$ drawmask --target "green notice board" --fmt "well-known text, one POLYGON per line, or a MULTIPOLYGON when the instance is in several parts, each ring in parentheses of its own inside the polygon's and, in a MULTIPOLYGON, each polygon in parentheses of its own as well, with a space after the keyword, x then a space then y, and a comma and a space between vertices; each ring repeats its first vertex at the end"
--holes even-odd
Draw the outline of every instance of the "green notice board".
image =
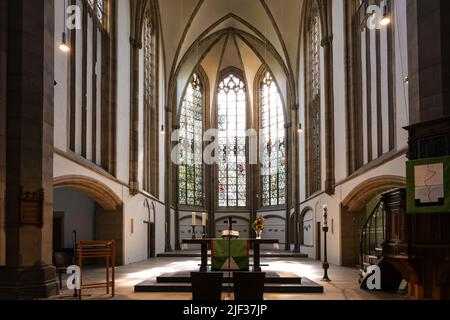
POLYGON ((216 240, 212 240, 211 244, 212 266, 213 271, 235 270, 242 271, 249 271, 249 240, 228 240, 218 239, 216 240))
POLYGON ((450 157, 424 159, 407 162, 407 214, 450 213, 450 157))

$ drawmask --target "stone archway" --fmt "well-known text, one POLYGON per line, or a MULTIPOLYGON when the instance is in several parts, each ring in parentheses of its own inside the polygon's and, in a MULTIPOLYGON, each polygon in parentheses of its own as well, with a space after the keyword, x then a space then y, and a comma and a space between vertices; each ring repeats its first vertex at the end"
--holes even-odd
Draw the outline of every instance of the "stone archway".
POLYGON ((366 180, 354 188, 341 203, 341 216, 340 220, 341 226, 341 257, 342 265, 353 267, 359 262, 359 240, 361 231, 367 218, 367 213, 369 204, 382 193, 397 188, 406 187, 406 178, 399 176, 390 176, 389 175, 376 177, 366 180))
POLYGON ((384 192, 395 188, 406 187, 406 177, 396 176, 387 175, 385 176, 380 176, 369 179, 360 184, 353 189, 344 200, 342 204, 348 211, 353 212, 361 210, 370 200, 384 192))
POLYGON ((75 190, 80 192, 97 202, 101 209, 97 222, 98 224, 98 235, 99 239, 114 239, 116 243, 116 264, 120 265, 124 263, 123 244, 124 238, 123 234, 124 230, 123 225, 123 204, 121 199, 115 194, 113 190, 98 180, 89 177, 78 175, 69 175, 55 178, 53 182, 54 189, 66 188, 75 190))

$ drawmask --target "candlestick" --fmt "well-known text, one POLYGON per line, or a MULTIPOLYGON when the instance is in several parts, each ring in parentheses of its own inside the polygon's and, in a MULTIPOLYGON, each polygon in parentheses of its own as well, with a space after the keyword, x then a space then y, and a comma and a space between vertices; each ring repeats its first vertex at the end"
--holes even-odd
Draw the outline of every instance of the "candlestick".
POLYGON ((202 213, 202 226, 206 226, 207 224, 207 217, 206 213, 202 213))
POLYGON ((328 209, 327 205, 324 205, 323 208, 323 223, 324 227, 327 227, 328 225, 328 218, 327 209, 328 209))
POLYGON ((192 239, 196 239, 196 226, 194 225, 192 225, 192 239))
POLYGON ((330 282, 331 281, 328 276, 328 270, 330 266, 327 259, 327 234, 329 230, 327 218, 327 205, 323 205, 324 213, 324 223, 323 227, 324 239, 324 261, 322 266, 324 271, 324 273, 322 281, 326 282, 330 282))

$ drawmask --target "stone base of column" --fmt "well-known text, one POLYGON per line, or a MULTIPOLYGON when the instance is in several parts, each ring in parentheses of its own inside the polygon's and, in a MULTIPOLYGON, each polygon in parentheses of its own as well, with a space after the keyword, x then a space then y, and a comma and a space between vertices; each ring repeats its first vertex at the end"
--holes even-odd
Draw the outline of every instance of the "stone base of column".
POLYGON ((59 292, 59 286, 56 280, 56 270, 54 266, 38 266, 40 267, 22 268, 16 268, 0 267, 0 300, 28 300, 42 298, 46 298, 57 295, 59 292))

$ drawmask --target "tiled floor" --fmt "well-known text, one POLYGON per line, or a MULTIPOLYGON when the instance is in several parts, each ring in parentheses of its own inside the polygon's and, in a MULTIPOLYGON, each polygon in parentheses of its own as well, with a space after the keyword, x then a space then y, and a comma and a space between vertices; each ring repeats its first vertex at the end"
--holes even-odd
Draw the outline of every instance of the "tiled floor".
MULTIPOLYGON (((265 294, 265 300, 375 300, 386 299, 393 300, 404 299, 402 295, 388 293, 372 292, 361 290, 358 285, 358 270, 354 269, 336 266, 330 266, 329 275, 332 282, 328 283, 320 282, 323 274, 321 262, 307 259, 271 258, 264 258, 262 262, 271 266, 262 269, 280 272, 294 273, 299 276, 306 277, 312 280, 323 284, 325 292, 321 294, 265 294)), ((187 270, 195 270, 199 262, 197 258, 158 258, 150 260, 116 268, 116 295, 114 299, 107 295, 104 289, 83 290, 84 299, 146 300, 191 300, 191 294, 187 293, 134 293, 134 285, 148 279, 154 279, 161 274, 187 270)), ((83 283, 102 282, 105 278, 104 269, 88 269, 83 274, 83 283)), ((66 289, 65 282, 66 277, 63 277, 63 284, 64 288, 61 292, 60 297, 54 297, 51 299, 74 299, 69 297, 74 293, 66 289)))

